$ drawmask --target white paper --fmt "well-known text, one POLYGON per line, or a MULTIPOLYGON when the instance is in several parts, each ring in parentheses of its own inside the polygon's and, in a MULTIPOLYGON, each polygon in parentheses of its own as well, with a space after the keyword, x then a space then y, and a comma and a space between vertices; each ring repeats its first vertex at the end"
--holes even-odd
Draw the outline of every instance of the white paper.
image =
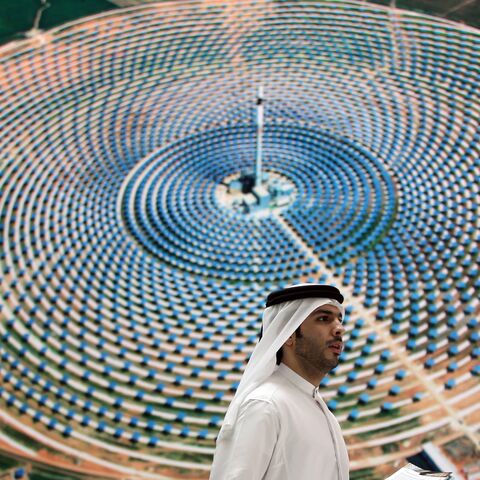
POLYGON ((447 480, 451 479, 451 472, 434 472, 422 469, 412 464, 408 464, 384 480, 428 480, 430 479, 447 480))

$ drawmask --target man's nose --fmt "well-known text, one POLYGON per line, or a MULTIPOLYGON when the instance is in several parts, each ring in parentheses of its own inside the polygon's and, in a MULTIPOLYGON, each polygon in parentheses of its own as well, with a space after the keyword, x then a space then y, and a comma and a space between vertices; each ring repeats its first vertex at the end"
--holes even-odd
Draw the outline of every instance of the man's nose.
POLYGON ((334 336, 342 336, 345 332, 345 328, 342 323, 338 322, 335 322, 334 328, 333 330, 334 336))

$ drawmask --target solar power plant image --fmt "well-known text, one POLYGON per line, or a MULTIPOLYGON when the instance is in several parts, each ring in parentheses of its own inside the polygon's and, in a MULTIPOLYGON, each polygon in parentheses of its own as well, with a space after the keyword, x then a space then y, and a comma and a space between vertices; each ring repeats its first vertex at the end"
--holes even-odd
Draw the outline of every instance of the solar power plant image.
POLYGON ((267 293, 293 284, 315 282, 338 286, 346 298, 344 349, 338 366, 320 382, 321 395, 338 420, 349 452, 351 480, 383 480, 412 459, 429 459, 461 479, 480 479, 479 249, 480 245, 480 41, 479 2, 434 2, 436 11, 427 12, 428 2, 371 2, 347 0, 183 0, 158 2, 76 2, 77 16, 64 9, 67 1, 1 2, 0 47, 0 296, 0 479, 208 479, 220 427, 258 338, 267 293), (21 33, 8 30, 16 18, 21 33))

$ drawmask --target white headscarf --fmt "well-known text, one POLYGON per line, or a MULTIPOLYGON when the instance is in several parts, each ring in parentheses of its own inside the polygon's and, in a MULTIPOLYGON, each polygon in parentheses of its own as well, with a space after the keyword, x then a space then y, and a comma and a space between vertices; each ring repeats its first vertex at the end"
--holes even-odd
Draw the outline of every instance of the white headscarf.
POLYGON ((338 307, 344 317, 344 308, 338 301, 328 298, 305 298, 276 304, 265 309, 262 322, 263 332, 261 340, 257 343, 245 370, 235 395, 226 413, 218 439, 227 438, 232 434, 241 404, 250 393, 267 379, 276 369, 276 353, 310 314, 319 307, 323 305, 332 305, 338 307))

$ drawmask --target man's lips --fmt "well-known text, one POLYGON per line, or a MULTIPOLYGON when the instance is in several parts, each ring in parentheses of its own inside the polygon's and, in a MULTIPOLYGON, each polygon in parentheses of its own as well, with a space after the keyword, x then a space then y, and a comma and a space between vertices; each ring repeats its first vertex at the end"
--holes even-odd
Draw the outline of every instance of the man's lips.
POLYGON ((332 350, 333 352, 338 354, 339 355, 342 353, 343 349, 343 342, 332 342, 328 344, 328 348, 332 350))

